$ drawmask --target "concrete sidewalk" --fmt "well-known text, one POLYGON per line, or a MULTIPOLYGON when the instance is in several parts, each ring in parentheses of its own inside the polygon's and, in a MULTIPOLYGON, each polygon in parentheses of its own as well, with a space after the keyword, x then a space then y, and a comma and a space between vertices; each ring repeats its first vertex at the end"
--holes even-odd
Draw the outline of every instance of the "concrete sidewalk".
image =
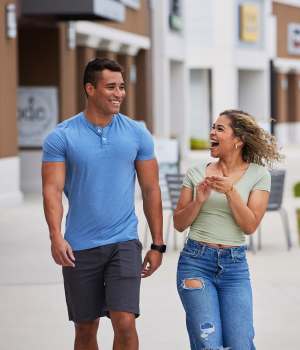
MULTIPOLYGON (((12 208, 1 208, 0 223, 0 350, 70 350, 73 345, 73 324, 67 321, 67 316, 60 268, 55 265, 50 256, 47 228, 43 216, 41 197, 27 197, 23 204, 12 208)), ((287 252, 281 222, 278 213, 267 213, 263 223, 263 249, 256 254, 248 253, 252 277, 254 293, 256 340, 257 350, 280 350, 284 349, 295 350, 299 349, 300 277, 298 270, 300 263, 300 257, 294 222, 292 226, 293 232, 293 249, 287 252)), ((149 350, 155 348, 161 350, 189 350, 183 310, 176 292, 175 277, 178 253, 171 250, 165 255, 164 264, 155 275, 142 282, 142 315, 137 321, 140 338, 140 349, 149 350)), ((110 322, 103 318, 99 335, 102 350, 111 349, 112 333, 110 322)), ((140 202, 136 205, 142 232, 144 223, 140 202)), ((289 207, 290 221, 294 220, 292 206, 289 207)))

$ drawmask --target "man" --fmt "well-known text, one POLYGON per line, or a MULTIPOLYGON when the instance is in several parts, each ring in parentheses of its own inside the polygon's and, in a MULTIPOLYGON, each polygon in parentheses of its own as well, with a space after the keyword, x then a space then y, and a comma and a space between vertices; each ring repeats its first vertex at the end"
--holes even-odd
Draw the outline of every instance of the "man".
POLYGON ((87 64, 84 74, 84 87, 87 98, 87 107, 85 111, 59 124, 44 142, 42 171, 44 204, 44 210, 50 233, 52 255, 55 262, 63 267, 64 284, 69 317, 75 323, 75 350, 98 350, 97 333, 100 317, 109 315, 114 331, 113 350, 138 350, 138 339, 135 326, 135 319, 139 314, 139 294, 141 277, 148 277, 160 266, 165 248, 162 235, 162 213, 160 189, 158 182, 158 167, 154 156, 152 136, 143 125, 119 113, 120 107, 125 95, 125 88, 121 66, 115 61, 97 58, 87 64), (135 174, 137 175, 142 192, 144 210, 151 232, 153 242, 142 263, 141 254, 141 246, 137 232, 137 220, 134 208, 135 174), (63 191, 68 199, 69 207, 66 223, 65 238, 61 233, 61 223, 63 215, 62 196, 63 191))

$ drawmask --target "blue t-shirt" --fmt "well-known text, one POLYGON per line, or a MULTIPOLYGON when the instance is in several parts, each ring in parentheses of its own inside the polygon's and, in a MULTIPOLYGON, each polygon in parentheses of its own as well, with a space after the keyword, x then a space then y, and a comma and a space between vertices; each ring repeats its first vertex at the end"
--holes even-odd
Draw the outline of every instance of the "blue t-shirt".
POLYGON ((121 114, 115 115, 110 124, 103 128, 97 126, 89 122, 83 112, 59 124, 47 137, 43 146, 43 162, 66 162, 66 176, 64 192, 69 202, 69 208, 66 220, 65 238, 70 244, 73 250, 80 250, 134 239, 138 238, 137 229, 137 218, 135 214, 134 200, 136 172, 135 167, 135 160, 148 160, 154 158, 154 147, 152 137, 148 130, 141 124, 121 114))

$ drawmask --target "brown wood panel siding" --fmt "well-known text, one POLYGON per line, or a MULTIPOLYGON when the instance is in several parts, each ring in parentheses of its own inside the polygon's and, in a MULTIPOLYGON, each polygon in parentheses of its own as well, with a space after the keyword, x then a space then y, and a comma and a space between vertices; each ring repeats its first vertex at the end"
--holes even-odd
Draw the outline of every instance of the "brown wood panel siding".
POLYGON ((77 107, 78 111, 81 111, 85 109, 86 105, 86 96, 84 92, 83 83, 83 77, 84 71, 86 66, 89 61, 95 58, 96 54, 96 50, 92 48, 84 47, 77 47, 77 107))
POLYGON ((300 91, 299 87, 300 81, 300 75, 295 73, 291 73, 289 74, 288 75, 288 121, 291 122, 299 122, 300 120, 300 91))
POLYGON ((25 26, 20 28, 19 33, 19 80, 21 86, 59 86, 59 66, 58 43, 59 37, 57 28, 37 27, 31 27, 25 26))
POLYGON ((15 3, 15 1, 0 0, 0 64, 0 141, 0 158, 15 156, 17 155, 17 118, 16 99, 17 77, 17 43, 16 39, 7 39, 5 31, 5 26, 2 24, 6 22, 5 17, 5 5, 8 3, 15 3))
POLYGON ((136 97, 135 101, 136 111, 136 119, 140 120, 144 120, 149 130, 152 130, 153 126, 152 114, 151 81, 151 68, 150 62, 151 58, 150 55, 150 51, 140 50, 136 58, 136 74, 137 78, 136 87, 136 97))
POLYGON ((107 58, 113 60, 117 60, 118 58, 117 53, 116 53, 109 51, 101 50, 97 50, 96 52, 96 56, 100 58, 107 58))
POLYGON ((132 67, 135 63, 134 61, 134 57, 127 55, 118 55, 117 59, 118 61, 122 66, 124 70, 124 74, 123 75, 125 83, 125 87, 126 95, 121 107, 121 113, 122 113, 133 119, 135 119, 135 82, 134 82, 130 80, 131 76, 131 71, 132 67))
POLYGON ((287 75, 283 73, 276 73, 275 78, 276 83, 275 92, 275 114, 276 112, 275 119, 276 119, 278 123, 287 122, 288 120, 288 82, 287 75))
MULTIPOLYGON (((150 14, 148 0, 140 0, 140 9, 136 10, 126 7, 126 17, 124 22, 101 21, 102 24, 109 26, 113 28, 126 31, 145 36, 150 36, 150 22, 149 18, 150 14)), ((159 1, 161 0, 154 0, 159 1)))
POLYGON ((68 48, 67 39, 67 25, 61 22, 58 27, 59 35, 59 85, 60 107, 60 120, 63 120, 73 116, 78 112, 77 103, 77 88, 76 59, 76 50, 68 48))
POLYGON ((300 8, 296 7, 273 2, 273 13, 277 19, 277 56, 285 58, 300 58, 300 55, 292 55, 288 54, 287 45, 288 36, 287 35, 287 27, 290 22, 300 23, 300 8))

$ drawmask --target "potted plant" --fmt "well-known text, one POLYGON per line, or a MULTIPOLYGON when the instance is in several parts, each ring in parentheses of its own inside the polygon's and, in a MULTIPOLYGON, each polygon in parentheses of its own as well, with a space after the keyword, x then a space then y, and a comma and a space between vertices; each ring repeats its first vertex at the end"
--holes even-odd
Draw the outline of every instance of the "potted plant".
POLYGON ((192 137, 190 140, 190 146, 191 150, 208 150, 210 145, 208 140, 197 138, 192 137))
MULTIPOLYGON (((298 241, 300 245, 300 209, 298 206, 296 209, 297 229, 298 227, 298 241)), ((295 183, 293 188, 294 194, 295 197, 300 198, 300 182, 296 182, 298 183, 295 183)))

